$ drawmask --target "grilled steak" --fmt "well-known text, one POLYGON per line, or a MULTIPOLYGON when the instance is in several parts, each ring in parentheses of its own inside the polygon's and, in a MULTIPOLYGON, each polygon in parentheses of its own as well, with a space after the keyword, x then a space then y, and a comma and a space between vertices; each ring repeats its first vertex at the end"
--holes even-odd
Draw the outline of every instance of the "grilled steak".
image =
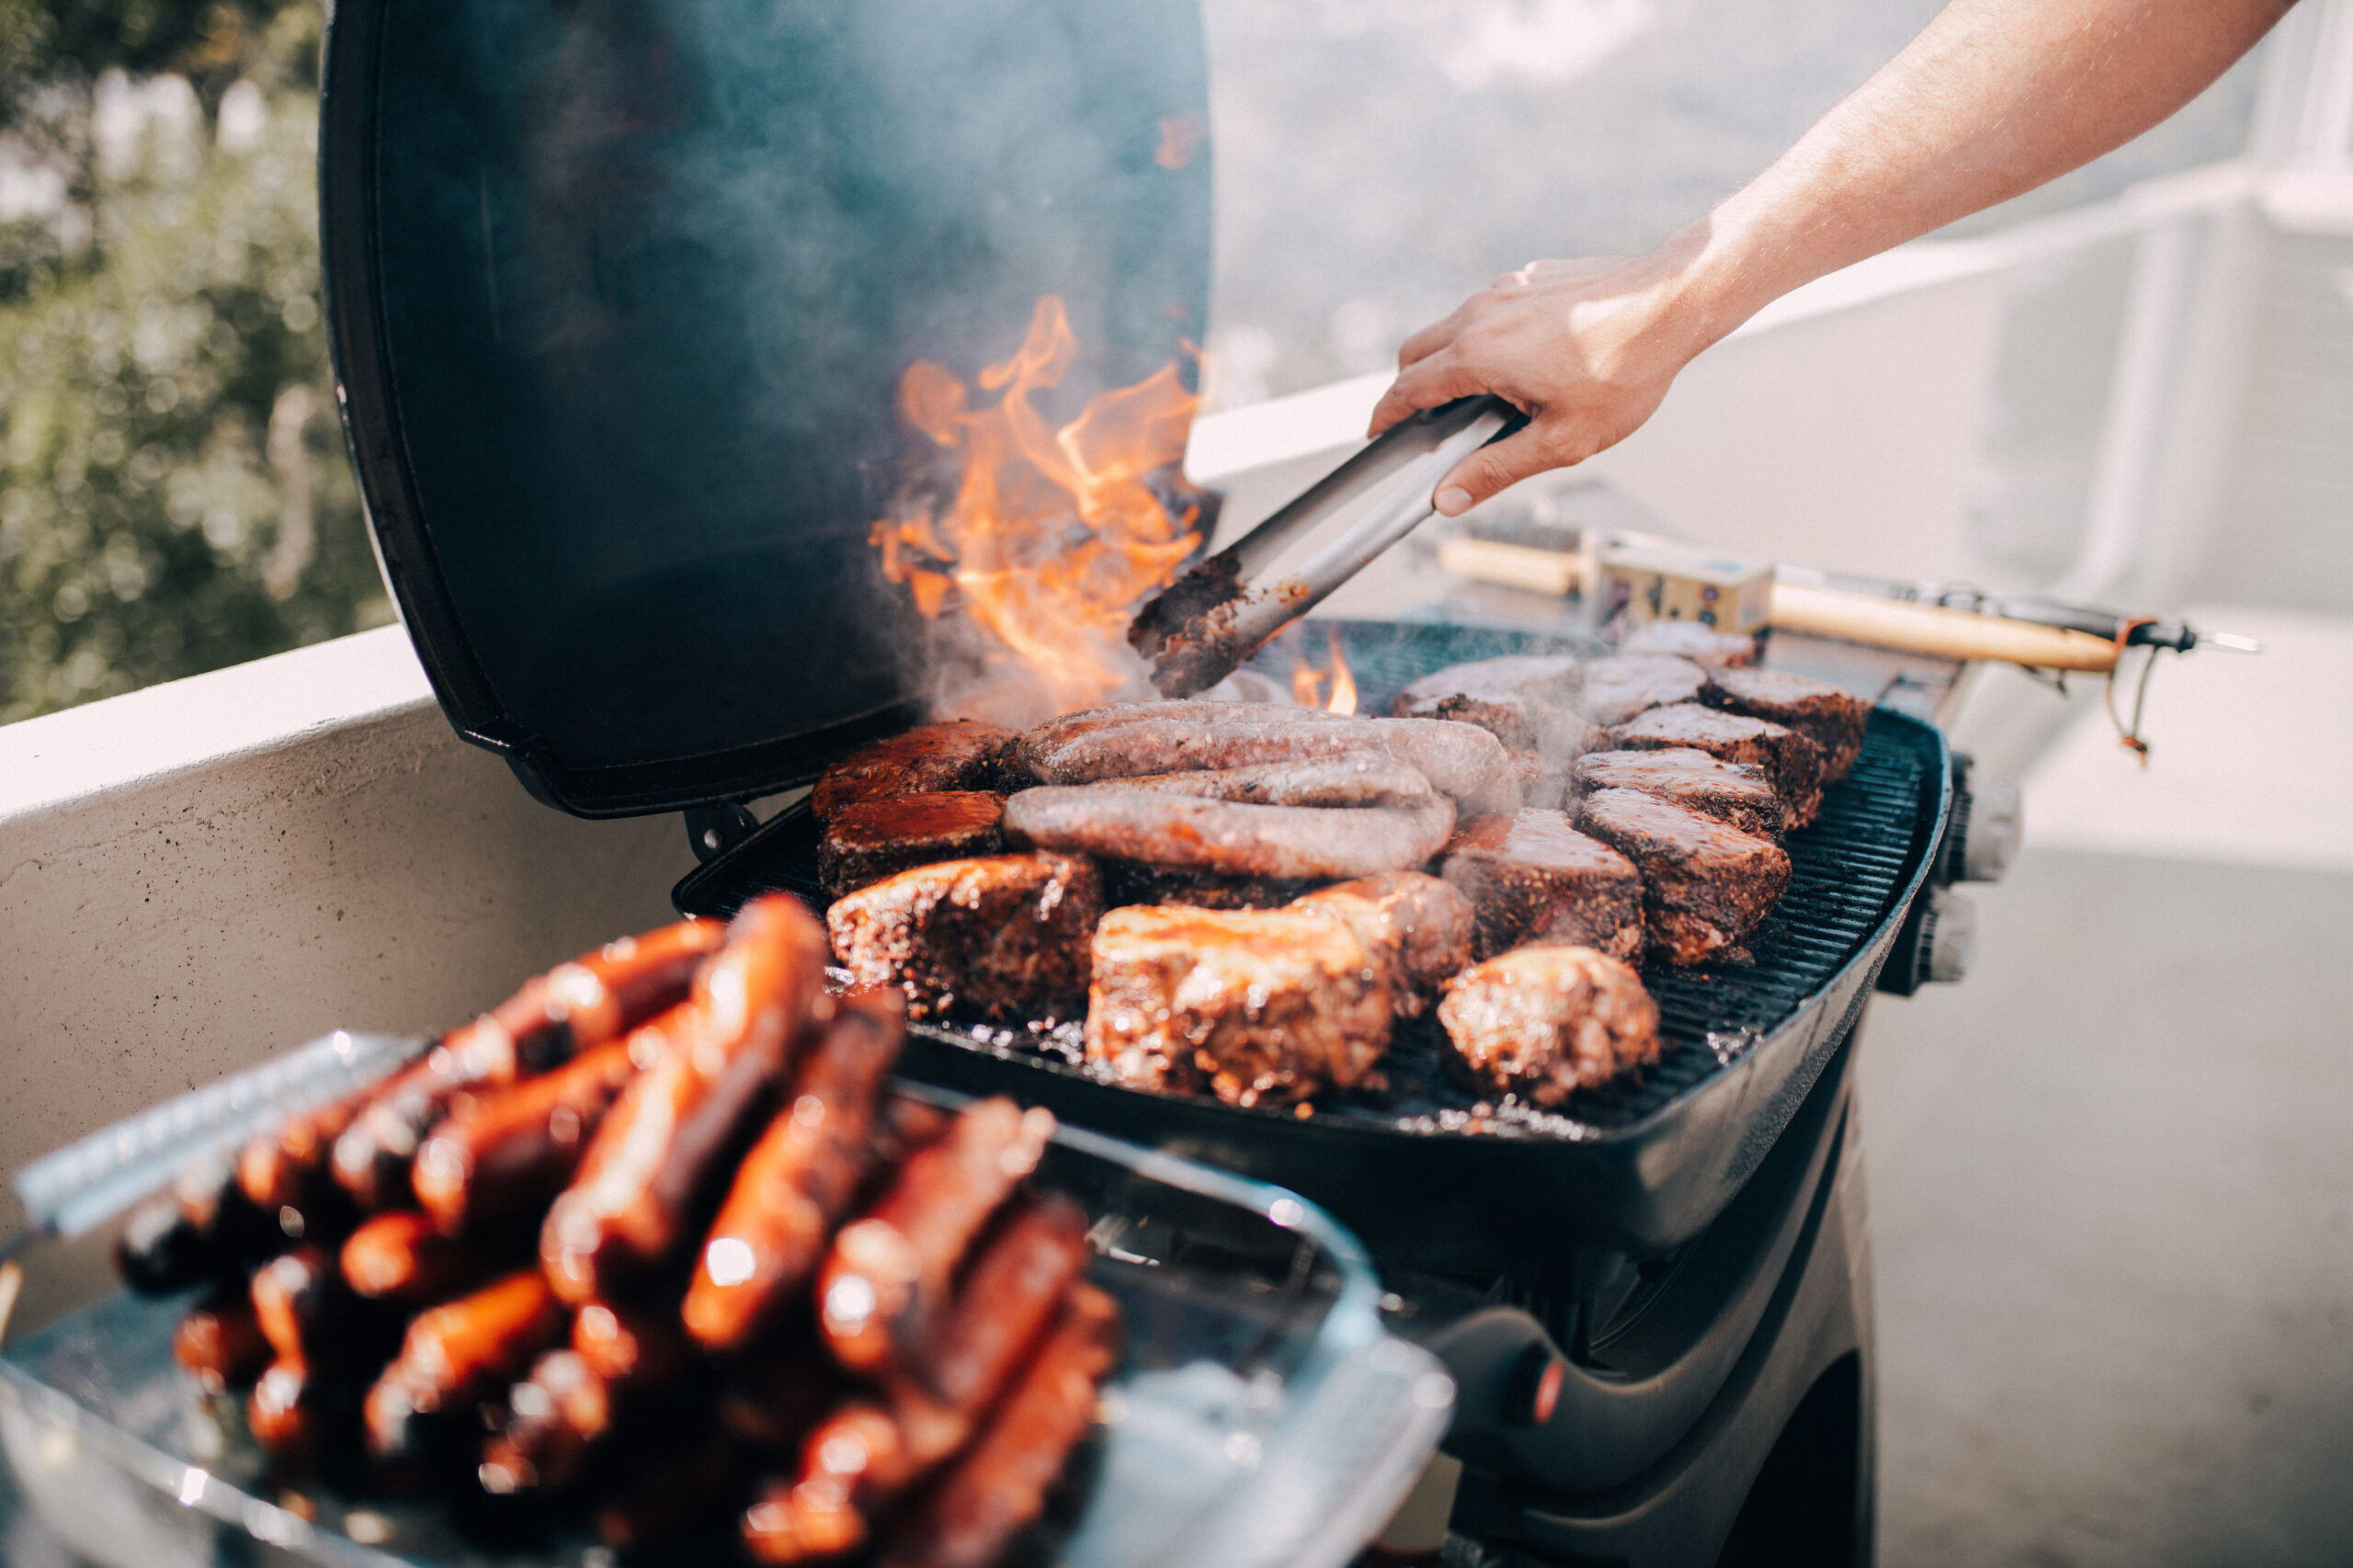
POLYGON ((1420 866, 1442 846, 1455 819, 1452 802, 1438 796, 1415 806, 1349 808, 1254 805, 1172 794, 1115 781, 1089 786, 1037 788, 1016 794, 1007 801, 1003 827, 1009 840, 1047 849, 1093 854, 1169 869, 1267 878, 1332 879, 1370 875, 1420 866))
POLYGON ((1100 859, 1106 908, 1137 904, 1179 904, 1210 909, 1272 909, 1286 905, 1320 884, 1317 879, 1273 879, 1164 869, 1132 861, 1100 859))
POLYGON ((1574 781, 1581 790, 1631 789, 1686 806, 1750 834, 1778 835, 1782 825, 1783 804, 1759 768, 1749 765, 1728 763, 1689 747, 1659 750, 1597 752, 1579 758, 1574 766, 1574 781))
POLYGON ((812 811, 821 822, 828 822, 847 805, 896 794, 993 789, 998 781, 1000 762, 1019 737, 1003 727, 968 721, 918 727, 861 747, 825 770, 813 790, 812 811))
POLYGON ((1484 728, 1510 749, 1571 756, 1586 748, 1590 727, 1572 710, 1581 684, 1581 666, 1568 656, 1509 656, 1453 666, 1419 678, 1404 687, 1392 701, 1391 711, 1395 717, 1456 721, 1484 728))
POLYGON ((1086 990, 1089 938, 1102 909, 1099 878, 1092 863, 1083 858, 1040 853, 942 861, 902 871, 835 902, 825 916, 834 952, 858 985, 893 985, 907 997, 910 1017, 960 1017, 990 1020, 1074 1015, 1086 990))
POLYGON ((1563 812, 1527 808, 1474 819, 1448 846, 1442 869, 1445 880, 1467 894, 1477 914, 1477 953, 1484 959, 1530 941, 1590 946, 1629 961, 1640 956, 1643 943, 1643 883, 1635 866, 1610 846, 1577 831, 1563 812))
POLYGON ((1621 655, 1590 662, 1584 666, 1584 682, 1577 710, 1592 724, 1613 728, 1651 709, 1695 700, 1705 685, 1706 672, 1690 661, 1677 657, 1621 655))
POLYGON ((1142 776, 1118 781, 1124 786, 1213 800, 1277 806, 1419 805, 1434 800, 1437 792, 1419 772, 1382 750, 1370 749, 1314 759, 1142 776))
POLYGON ((1475 912, 1470 899, 1451 883, 1416 871, 1335 883, 1298 900, 1291 908, 1325 913, 1347 924, 1382 971, 1396 1015, 1404 1017, 1420 1017, 1440 984, 1472 962, 1475 939, 1475 912))
POLYGON ((937 860, 994 855, 1005 848, 999 827, 1006 797, 983 791, 911 792, 860 801, 843 807, 827 824, 817 852, 820 875, 827 894, 835 898, 901 870, 937 860))
POLYGON ((1452 1046, 1450 1066, 1480 1090, 1522 1095, 1541 1108, 1557 1107, 1577 1089, 1598 1086, 1630 1067, 1653 1062, 1659 1053, 1656 1007, 1633 968, 1585 946, 1543 945, 1520 948, 1486 960, 1453 979, 1438 1011, 1452 1046))
MULTIPOLYGON (((1554 756, 1515 749, 1506 754, 1519 783, 1521 802, 1525 806, 1554 810, 1564 808, 1573 786, 1574 754, 1554 756)), ((1606 738, 1606 732, 1590 732, 1606 738)))
POLYGON ((1611 737, 1617 750, 1697 749, 1724 761, 1758 767, 1783 801, 1786 826, 1802 827, 1813 822, 1821 801, 1823 752, 1811 739, 1781 724, 1690 704, 1681 704, 1647 711, 1616 729, 1611 737))
POLYGON ((1388 1047, 1392 999, 1377 966, 1347 924, 1314 910, 1226 911, 1138 906, 1113 910, 1104 916, 1095 935, 1086 1040, 1088 1057, 1131 1085, 1157 1090, 1207 1089, 1226 1102, 1245 1106, 1289 1103, 1363 1082, 1388 1047))
POLYGON ((1632 631, 1618 644, 1620 655, 1667 655, 1686 659, 1710 669, 1748 665, 1755 661, 1757 642, 1754 636, 1726 632, 1690 620, 1666 619, 1644 623, 1632 631))
POLYGON ((1871 704, 1836 687, 1766 667, 1713 671, 1700 699, 1710 706, 1781 724, 1809 736, 1826 753, 1822 775, 1825 785, 1845 778, 1860 752, 1871 704))
POLYGON ((1584 798, 1576 820, 1585 831, 1615 846, 1639 867, 1644 887, 1643 909, 1651 949, 1681 966, 1713 958, 1743 959, 1745 940, 1786 890, 1791 861, 1779 846, 1673 803, 1631 790, 1608 788, 1584 798))

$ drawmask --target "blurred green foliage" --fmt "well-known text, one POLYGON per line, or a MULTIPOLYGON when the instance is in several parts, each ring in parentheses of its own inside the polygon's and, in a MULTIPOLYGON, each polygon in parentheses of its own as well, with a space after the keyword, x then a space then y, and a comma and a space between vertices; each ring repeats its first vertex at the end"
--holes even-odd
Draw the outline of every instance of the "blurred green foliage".
POLYGON ((316 5, 176 4, 171 0, 0 0, 0 154, 16 198, 0 211, 0 722, 244 660, 389 620, 335 414, 320 309, 315 209, 315 85, 322 16, 316 5))

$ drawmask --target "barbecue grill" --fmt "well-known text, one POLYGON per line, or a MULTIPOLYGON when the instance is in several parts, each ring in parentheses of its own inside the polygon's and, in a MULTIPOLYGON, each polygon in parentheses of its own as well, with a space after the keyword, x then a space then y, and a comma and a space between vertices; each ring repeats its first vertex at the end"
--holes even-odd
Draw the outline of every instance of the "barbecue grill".
MULTIPOLYGON (((735 0, 520 0, 494 8, 345 0, 327 49, 321 168, 329 315, 348 435, 384 572, 443 708, 461 735, 503 756, 533 795, 585 817, 684 809, 702 867, 674 892, 681 909, 721 914, 764 887, 814 893, 813 827, 796 809, 760 825, 744 803, 804 783, 853 746, 917 721, 934 692, 937 630, 880 571, 870 532, 922 460, 892 416, 894 380, 918 358, 967 376, 1006 353, 1036 299, 1063 297, 1081 346, 1063 390, 1075 398, 1184 361, 1206 315, 1209 226, 1206 68, 1190 1, 980 0, 946 10, 901 0, 818 13, 735 0)), ((1743 965, 1649 972, 1670 1048, 1654 1069, 1544 1116, 1472 1099, 1446 1080, 1427 1026, 1399 1040, 1384 1092, 1322 1105, 1307 1119, 1134 1092, 1087 1075, 1053 1031, 918 1029, 906 1067, 919 1080, 1050 1105, 1069 1121, 1291 1186, 1357 1228, 1382 1273, 1389 1324, 1443 1356, 1461 1391, 1447 1449, 1467 1465, 1446 1550, 1457 1562, 1833 1561, 1869 1551, 1870 1320, 1850 1064, 1874 979, 1914 984, 1940 937, 1927 898, 1955 864, 1956 766, 1932 724, 1881 710, 1856 769, 1790 845, 1795 879, 1743 965)), ((1372 711, 1411 677, 1450 663, 1567 643, 1435 623, 1342 627, 1372 711)))

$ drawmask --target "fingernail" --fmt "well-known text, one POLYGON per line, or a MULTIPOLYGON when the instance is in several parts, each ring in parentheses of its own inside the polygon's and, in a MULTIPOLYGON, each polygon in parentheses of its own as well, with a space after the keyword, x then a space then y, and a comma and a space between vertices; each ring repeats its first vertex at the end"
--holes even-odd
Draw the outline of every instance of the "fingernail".
POLYGON ((1436 508, 1440 515, 1450 517, 1459 516, 1472 506, 1472 498, 1466 490, 1459 486, 1448 486, 1438 493, 1435 498, 1436 508))

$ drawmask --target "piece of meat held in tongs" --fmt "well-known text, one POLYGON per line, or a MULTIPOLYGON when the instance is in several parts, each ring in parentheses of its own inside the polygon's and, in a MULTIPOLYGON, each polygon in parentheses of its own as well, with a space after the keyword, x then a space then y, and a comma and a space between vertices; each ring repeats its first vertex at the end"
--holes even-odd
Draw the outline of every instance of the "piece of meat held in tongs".
POLYGON ((797 1063, 779 1111, 744 1160, 701 1250, 681 1312, 685 1328, 712 1350, 735 1350, 778 1322, 806 1290, 833 1233, 870 1169, 875 1101, 902 1041, 904 1008, 896 993, 880 989, 836 997, 834 1016, 797 1063))
POLYGON ((1131 1086, 1157 1090, 1209 1090, 1228 1103, 1246 1106, 1299 1103, 1328 1089, 1348 1090, 1370 1076, 1391 1041, 1393 1004, 1381 969, 1347 923, 1317 910, 1211 911, 1184 907, 1134 906, 1108 912, 1097 928, 1085 1043, 1088 1059, 1131 1086))
POLYGON ((573 1184, 552 1203, 540 1233, 541 1262, 558 1295, 572 1304, 626 1296, 631 1286, 692 1244, 695 1224, 737 1138, 782 1083, 791 1050, 806 1028, 824 984, 824 933, 795 899, 772 894, 749 903, 728 926, 725 946, 695 977, 689 1017, 673 1025, 668 1042, 654 1063, 631 1080, 597 1132, 573 1184))
POLYGON ((1330 915, 1349 927, 1382 971, 1397 1017, 1419 1017, 1443 982, 1472 961, 1476 941, 1476 913, 1471 900, 1451 883, 1423 873, 1407 871, 1336 883, 1299 898, 1290 907, 1330 915))
POLYGON ((1001 762, 1017 738, 1013 731, 971 720, 916 727, 862 747, 825 769, 813 790, 810 806, 820 822, 829 823, 848 806, 904 794, 996 790, 1001 762))
POLYGON ((904 793, 846 806, 828 821, 817 848, 820 881, 830 897, 836 898, 902 870, 926 863, 998 854, 1006 848, 1000 826, 1006 797, 984 791, 904 793))
POLYGON ((1590 754, 1577 760, 1574 776, 1580 790, 1631 789, 1694 810, 1746 833, 1778 836, 1785 820, 1782 801, 1760 768, 1751 765, 1729 763, 1690 747, 1640 751, 1608 751, 1590 754))
POLYGON ((540 1270, 524 1268, 474 1292, 421 1312, 410 1324, 398 1355, 370 1387, 364 1406, 366 1438, 371 1459, 400 1471, 421 1474, 454 1464, 481 1429, 476 1404, 503 1392, 564 1333, 567 1318, 540 1270))
POLYGON ((1644 945, 1643 886, 1636 866, 1607 844, 1579 831, 1562 812, 1529 808, 1474 819, 1448 845, 1441 875, 1466 896, 1477 914, 1477 955, 1486 959, 1530 941, 1589 946, 1628 961, 1638 960, 1644 945))
POLYGON ((1450 666, 1413 681, 1391 702, 1392 717, 1465 722, 1490 732, 1509 750, 1554 756, 1573 756, 1589 745, 1593 729, 1574 711, 1583 683, 1582 666, 1572 657, 1516 655, 1450 666))
POLYGON ((696 971, 724 939, 718 923, 690 919, 639 937, 620 938, 529 983, 510 1001, 446 1037, 435 1050, 371 1094, 334 1144, 335 1177, 365 1210, 390 1207, 405 1200, 410 1191, 410 1163, 426 1135, 461 1093, 506 1086, 612 1040, 685 998, 696 971))
POLYGON ((1818 813, 1822 796, 1824 752, 1810 737, 1775 722, 1688 703, 1653 709, 1613 731, 1611 747, 1623 750, 1696 749, 1727 762, 1757 767, 1783 801, 1787 827, 1808 826, 1818 813))
POLYGON ((1520 1095, 1546 1108, 1557 1107, 1577 1089, 1597 1087, 1629 1068, 1656 1060, 1659 1051, 1656 1006, 1631 966, 1586 947, 1540 944, 1518 949, 1478 964, 1453 979, 1438 1011, 1451 1043, 1453 1070, 1483 1092, 1520 1095))
POLYGON ((999 1560, 1017 1535, 1040 1517, 1049 1491, 1096 1419, 1100 1385, 1118 1359, 1121 1327, 1116 1304, 1101 1290, 1084 1285, 1074 1291, 1054 1330, 987 1427, 910 1514, 894 1524, 878 1558, 883 1568, 986 1568, 999 1560))
POLYGON ((837 1361, 854 1372, 881 1372, 923 1339, 949 1300, 951 1280, 972 1244, 996 1209, 1034 1169, 1054 1128, 1053 1116, 1040 1108, 1024 1112, 1007 1099, 980 1101, 960 1115, 943 1138, 911 1155, 870 1211, 838 1233, 817 1278, 820 1331, 837 1361))
POLYGON ((1700 699, 1711 707, 1779 723, 1805 734, 1824 750, 1824 784, 1836 783, 1850 771, 1861 749, 1872 704, 1835 687, 1782 671, 1758 667, 1713 671, 1700 699))
POLYGON ((1745 960, 1745 942, 1787 888, 1791 869, 1790 858, 1779 845, 1672 803, 1629 790, 1602 790, 1583 800, 1577 824, 1586 832, 1611 844, 1637 865, 1645 885, 1644 911, 1651 949, 1677 965, 1688 965, 1713 959, 1745 960))
POLYGON ((825 915, 834 951, 857 985, 894 987, 906 998, 908 1017, 919 1019, 953 1017, 995 1021, 1075 1015, 1086 994, 1088 941, 1102 909, 1101 880, 1092 862, 1081 857, 1042 852, 938 862, 898 873, 837 900, 825 915))
POLYGON ((1012 1385, 1078 1279, 1087 1259, 1086 1214, 1066 1199, 1051 1197, 1014 1203, 965 1274, 953 1307, 900 1371, 887 1378, 882 1398, 858 1398, 820 1423, 803 1442, 798 1476, 767 1483, 743 1522, 746 1543, 760 1561, 778 1564, 837 1554, 863 1543, 868 1517, 969 1442, 976 1428, 1012 1385))

